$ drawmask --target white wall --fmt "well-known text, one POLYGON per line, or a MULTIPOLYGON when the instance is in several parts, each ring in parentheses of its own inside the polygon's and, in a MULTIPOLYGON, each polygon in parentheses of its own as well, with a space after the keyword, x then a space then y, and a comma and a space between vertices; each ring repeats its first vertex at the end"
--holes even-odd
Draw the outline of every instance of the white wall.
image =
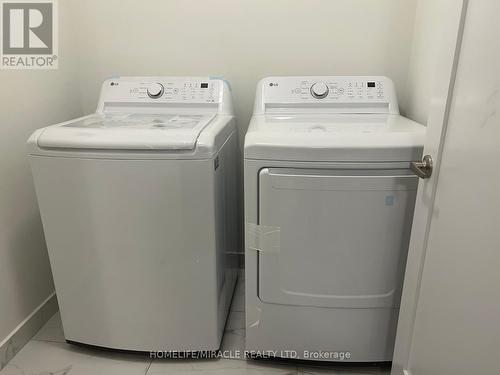
POLYGON ((307 75, 382 74, 393 78, 400 93, 406 82, 416 0, 202 0, 154 0, 139 2, 135 0, 87 0, 77 2, 75 12, 80 39, 78 44, 86 68, 81 70, 82 96, 84 112, 92 112, 95 108, 101 81, 106 77, 122 75, 209 75, 222 76, 232 83, 237 116, 242 138, 252 111, 256 83, 262 77, 272 75, 307 75))
POLYGON ((25 143, 29 135, 37 128, 76 116, 81 114, 78 90, 74 91, 78 84, 75 80, 76 62, 71 44, 70 20, 67 16, 68 5, 62 0, 60 6, 61 25, 60 46, 60 69, 55 71, 0 71, 0 265, 0 342, 43 301, 53 292, 53 285, 37 203, 26 153, 25 143))
MULTIPOLYGON (((447 40, 448 36, 443 34, 444 29, 442 25, 444 19, 449 16, 447 4, 443 1, 425 0, 419 0, 417 4, 414 28, 414 37, 411 44, 411 52, 408 67, 408 78, 401 97, 400 104, 404 109, 405 115, 418 122, 423 124, 427 124, 431 103, 432 94, 435 89, 436 80, 436 75, 439 70, 437 64, 441 55, 440 50, 443 46, 443 40, 447 40)), ((457 1, 455 6, 460 6, 460 1, 457 1)))

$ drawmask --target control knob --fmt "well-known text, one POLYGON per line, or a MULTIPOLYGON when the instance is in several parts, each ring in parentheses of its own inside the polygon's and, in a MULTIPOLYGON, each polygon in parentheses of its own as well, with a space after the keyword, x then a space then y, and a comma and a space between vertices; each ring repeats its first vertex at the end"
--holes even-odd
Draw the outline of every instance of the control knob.
POLYGON ((328 86, 323 82, 317 82, 312 85, 310 89, 311 94, 314 98, 318 99, 322 99, 328 96, 329 90, 328 86))
POLYGON ((158 83, 152 83, 147 89, 147 93, 149 97, 154 99, 158 98, 162 96, 164 92, 164 88, 162 84, 158 83))

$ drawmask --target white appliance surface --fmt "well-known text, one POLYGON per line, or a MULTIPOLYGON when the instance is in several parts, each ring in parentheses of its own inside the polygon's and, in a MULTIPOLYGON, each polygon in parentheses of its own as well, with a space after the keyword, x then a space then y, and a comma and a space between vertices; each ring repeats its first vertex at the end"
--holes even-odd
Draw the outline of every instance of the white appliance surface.
POLYGON ((401 244, 408 238, 413 208, 411 204, 417 183, 416 178, 404 170, 385 171, 349 170, 327 170, 321 171, 304 169, 266 168, 259 172, 259 224, 280 227, 280 254, 262 251, 259 257, 259 296, 263 302, 309 306, 349 308, 389 308, 398 305, 400 286, 399 272, 394 269, 402 270, 405 255, 401 253, 401 244))
POLYGON ((246 349, 252 351, 270 351, 281 357, 337 361, 369 362, 391 360, 405 263, 418 180, 409 169, 409 162, 420 157, 426 128, 400 115, 392 82, 384 77, 271 77, 263 79, 258 85, 253 116, 245 140, 246 297, 246 349))
POLYGON ((28 141, 29 154, 66 341, 108 348, 138 351, 214 350, 219 349, 236 279, 237 266, 229 254, 238 250, 237 179, 237 136, 228 85, 221 80, 199 77, 120 77, 103 82, 97 113, 35 131, 28 141))
POLYGON ((252 124, 247 133, 246 138, 245 157, 255 159, 269 159, 315 161, 367 161, 404 161, 417 159, 425 136, 425 127, 398 114, 319 114, 311 113, 301 114, 293 113, 288 115, 283 114, 257 115, 253 117, 252 124))
POLYGON ((38 137, 38 146, 43 147, 57 147, 103 149, 140 149, 191 150, 195 147, 197 139, 200 133, 214 118, 216 114, 202 114, 134 113, 99 113, 73 121, 63 125, 48 128, 38 137))

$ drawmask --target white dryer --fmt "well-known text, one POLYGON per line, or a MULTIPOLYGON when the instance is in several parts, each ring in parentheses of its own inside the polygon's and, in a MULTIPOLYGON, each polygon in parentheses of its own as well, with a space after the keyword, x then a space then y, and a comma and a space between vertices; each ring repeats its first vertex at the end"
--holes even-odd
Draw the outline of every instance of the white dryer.
POLYGON ((258 84, 254 112, 245 140, 244 161, 245 172, 246 268, 246 348, 254 354, 327 361, 390 361, 392 357, 402 284, 418 179, 410 170, 410 161, 421 159, 425 127, 399 115, 398 105, 392 81, 385 77, 333 77, 272 77, 264 79, 258 84))
POLYGON ((123 77, 104 81, 96 114, 37 130, 28 141, 29 153, 66 341, 108 348, 138 351, 207 351, 219 348, 236 278, 236 265, 230 262, 231 255, 238 247, 237 172, 237 135, 228 85, 222 80, 197 77, 123 77))

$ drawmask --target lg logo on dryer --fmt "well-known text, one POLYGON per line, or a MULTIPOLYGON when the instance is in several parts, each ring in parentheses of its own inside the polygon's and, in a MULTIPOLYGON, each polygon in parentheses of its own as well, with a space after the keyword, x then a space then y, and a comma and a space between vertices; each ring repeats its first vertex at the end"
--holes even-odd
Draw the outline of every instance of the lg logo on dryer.
POLYGON ((58 42, 57 3, 53 0, 38 0, 30 2, 25 2, 21 0, 0 0, 0 8, 2 25, 1 50, 0 60, 2 69, 58 69, 58 42))

